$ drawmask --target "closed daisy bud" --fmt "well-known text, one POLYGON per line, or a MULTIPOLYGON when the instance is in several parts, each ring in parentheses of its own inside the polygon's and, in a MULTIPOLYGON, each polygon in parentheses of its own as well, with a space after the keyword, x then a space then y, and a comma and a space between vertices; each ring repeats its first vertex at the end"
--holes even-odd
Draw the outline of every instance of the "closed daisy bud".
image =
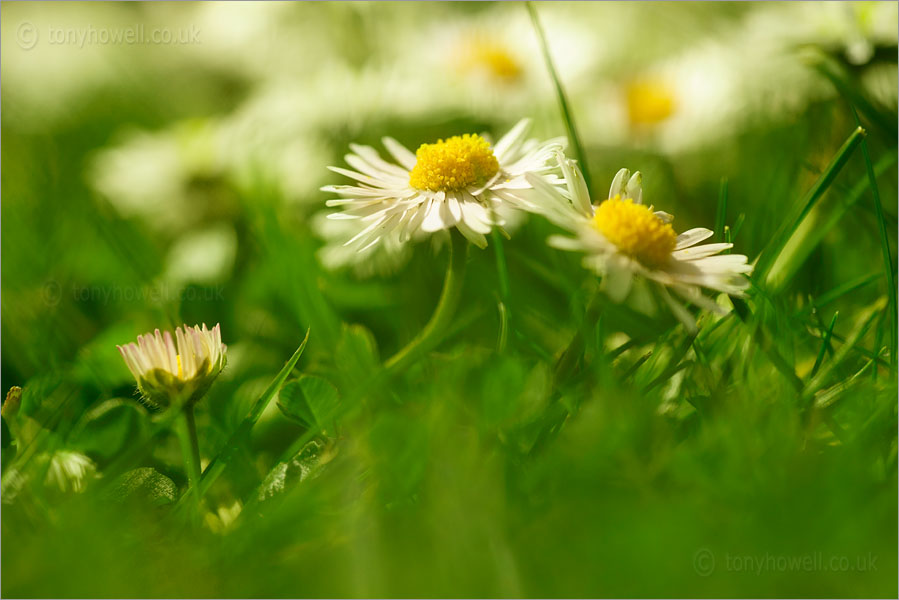
POLYGON ((223 368, 226 361, 226 347, 221 340, 220 328, 218 324, 210 330, 204 325, 191 327, 185 326, 176 329, 174 339, 171 333, 158 330, 138 337, 136 343, 117 346, 127 366, 136 379, 138 388, 147 404, 155 408, 166 408, 171 405, 193 404, 204 395, 223 368))

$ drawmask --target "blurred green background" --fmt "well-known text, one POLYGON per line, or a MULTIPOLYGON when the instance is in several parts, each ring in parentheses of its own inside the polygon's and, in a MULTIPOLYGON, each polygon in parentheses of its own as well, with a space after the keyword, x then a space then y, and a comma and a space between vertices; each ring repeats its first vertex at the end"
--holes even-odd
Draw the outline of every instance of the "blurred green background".
MULTIPOLYGON (((897 596, 896 376, 889 350, 896 306, 890 305, 878 218, 862 150, 857 148, 790 241, 752 301, 752 319, 703 317, 695 341, 669 315, 641 302, 605 307, 598 326, 585 331, 585 354, 570 380, 555 380, 553 362, 579 329, 596 283, 573 256, 544 245, 554 227, 533 216, 504 243, 512 294, 501 299, 494 249, 472 249, 461 307, 445 343, 402 376, 362 393, 387 358, 418 333, 434 308, 445 268, 445 252, 424 242, 398 259, 353 264, 326 250, 336 243, 322 226, 323 184, 344 182, 325 167, 342 164, 349 142, 373 144, 388 134, 411 147, 456 133, 489 132, 495 140, 523 116, 541 139, 565 134, 553 89, 523 3, 45 3, 3 2, 2 15, 2 388, 24 387, 17 422, 3 424, 2 593, 5 597, 592 596, 897 596), (148 440, 148 418, 115 346, 149 330, 204 322, 221 324, 230 362, 199 410, 201 454, 209 462, 311 327, 300 371, 327 380, 340 404, 336 425, 301 423, 283 417, 273 402, 207 498, 202 525, 180 522, 171 506, 187 485, 175 438, 164 434, 132 468, 153 468, 146 488, 112 501, 115 459, 148 440), (46 464, 61 452, 79 452, 93 465, 80 494, 49 481, 46 464), (802 382, 824 371, 827 397, 806 412, 770 348, 802 382), (31 431, 33 460, 21 467, 15 428, 31 431), (511 324, 500 343, 503 311, 511 324)), ((738 251, 753 260, 801 202, 860 120, 877 185, 894 268, 897 220, 897 11, 895 3, 561 3, 535 3, 578 125, 599 199, 620 167, 643 171, 646 201, 677 216, 676 229, 727 224, 738 251), (722 181, 726 181, 727 212, 719 215, 722 181)))

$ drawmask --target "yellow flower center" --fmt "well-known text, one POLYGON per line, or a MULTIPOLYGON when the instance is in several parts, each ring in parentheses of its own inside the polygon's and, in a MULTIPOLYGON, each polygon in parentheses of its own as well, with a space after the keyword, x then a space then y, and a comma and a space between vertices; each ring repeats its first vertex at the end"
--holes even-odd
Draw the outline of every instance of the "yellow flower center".
POLYGON ((591 224, 623 253, 648 266, 660 266, 668 260, 676 245, 676 234, 671 225, 663 222, 646 206, 634 203, 632 199, 623 200, 617 195, 613 198, 602 202, 597 209, 591 224))
POLYGON ((177 375, 179 379, 183 378, 183 372, 181 359, 180 354, 176 354, 177 368, 177 375))
POLYGON ((483 185, 499 172, 499 164, 488 142, 477 134, 467 134, 439 140, 432 144, 421 144, 416 153, 417 163, 410 173, 410 185, 416 189, 436 191, 457 191, 473 186, 483 185))
POLYGON ((675 100, 674 93, 670 86, 664 81, 652 79, 632 81, 626 88, 626 96, 629 121, 633 125, 652 125, 662 122, 672 115, 675 109, 675 100))
POLYGON ((504 46, 496 42, 478 37, 474 37, 467 41, 465 49, 462 54, 464 58, 461 65, 466 70, 475 71, 479 70, 488 74, 500 82, 511 82, 520 78, 522 69, 519 63, 504 46))

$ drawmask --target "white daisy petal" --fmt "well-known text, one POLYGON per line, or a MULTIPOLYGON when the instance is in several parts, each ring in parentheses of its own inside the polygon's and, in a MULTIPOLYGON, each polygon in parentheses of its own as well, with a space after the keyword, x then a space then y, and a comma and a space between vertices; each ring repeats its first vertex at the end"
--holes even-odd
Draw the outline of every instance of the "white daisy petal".
POLYGON ((414 168, 417 161, 414 153, 413 153, 400 143, 391 137, 382 137, 382 142, 388 151, 402 166, 408 170, 412 170, 414 168))
POLYGON ((633 199, 637 204, 642 204, 642 174, 637 170, 629 179, 625 188, 625 195, 624 197, 633 199))
POLYGON ((695 260, 717 254, 725 250, 732 248, 734 244, 728 243, 716 243, 686 248, 673 252, 672 256, 679 260, 695 260))
POLYGON ((470 228, 475 231, 482 234, 488 234, 491 230, 491 219, 486 209, 476 201, 466 201, 461 203, 460 207, 462 212, 462 221, 470 228))
POLYGON ((616 196, 625 197, 624 188, 630 176, 630 170, 623 168, 617 172, 612 181, 609 193, 608 198, 615 198, 616 196))
POLYGON ((471 229, 464 221, 460 221, 455 225, 461 234, 473 244, 482 249, 486 248, 487 242, 484 235, 471 229))
POLYGON ((524 118, 519 121, 509 132, 500 139, 494 147, 494 155, 501 161, 506 158, 506 154, 518 144, 526 134, 531 124, 531 119, 524 118))
POLYGON ((694 245, 714 235, 713 231, 703 228, 693 228, 681 234, 677 237, 677 243, 675 249, 680 250, 694 245))
POLYGON ((601 288, 609 297, 612 301, 620 303, 626 298, 630 291, 632 285, 634 272, 627 266, 627 261, 617 256, 612 256, 606 262, 606 271, 602 281, 601 288))
POLYGON ((432 233, 446 228, 442 215, 442 207, 444 203, 436 201, 436 199, 432 199, 428 206, 427 211, 421 225, 421 229, 426 232, 432 233))
POLYGON ((562 170, 571 198, 572 203, 575 209, 585 215, 593 216, 593 209, 590 202, 589 192, 580 171, 575 168, 575 164, 565 158, 561 151, 556 151, 556 158, 562 170))

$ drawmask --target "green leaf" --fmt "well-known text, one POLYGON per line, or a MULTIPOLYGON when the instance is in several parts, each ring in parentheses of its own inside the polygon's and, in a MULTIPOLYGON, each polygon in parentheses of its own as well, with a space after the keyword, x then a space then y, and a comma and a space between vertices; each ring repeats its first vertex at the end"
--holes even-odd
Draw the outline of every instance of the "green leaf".
POLYGON ((143 467, 126 472, 117 478, 110 489, 104 495, 105 499, 117 503, 135 501, 141 503, 147 503, 154 506, 159 506, 173 503, 176 498, 177 488, 174 482, 168 477, 149 467, 143 467))
POLYGON ((149 428, 147 411, 136 403, 120 399, 112 399, 104 402, 87 412, 78 423, 72 433, 71 442, 75 448, 87 454, 95 455, 107 459, 119 454, 125 446, 146 438, 149 432, 149 428))
POLYGON ((297 421, 310 428, 315 428, 330 434, 334 433, 333 421, 339 405, 339 392, 335 386, 323 378, 310 375, 304 375, 298 379, 287 383, 279 394, 278 407, 286 417, 297 421))
POLYGON ((368 385, 381 366, 376 342, 371 332, 362 325, 344 325, 343 331, 335 352, 334 362, 339 370, 339 379, 335 379, 346 397, 352 395, 355 391, 368 385))
POLYGON ((269 472, 260 487, 256 499, 261 502, 287 492, 293 487, 320 472, 322 463, 321 461, 326 447, 321 441, 311 440, 300 451, 289 460, 280 462, 269 472))

